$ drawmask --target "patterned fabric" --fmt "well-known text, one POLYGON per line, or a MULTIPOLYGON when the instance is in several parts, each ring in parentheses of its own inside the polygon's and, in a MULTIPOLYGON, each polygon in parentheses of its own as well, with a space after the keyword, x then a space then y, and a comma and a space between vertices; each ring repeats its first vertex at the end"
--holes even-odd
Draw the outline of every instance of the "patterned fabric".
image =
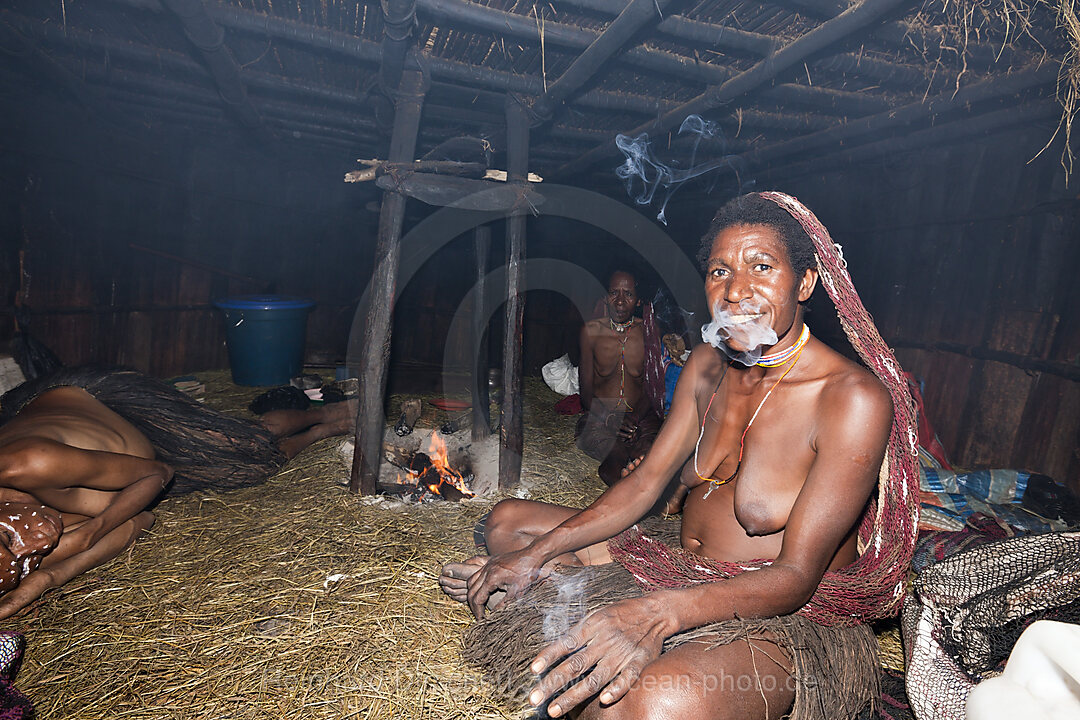
POLYGON ((1051 519, 1040 515, 1023 505, 1024 494, 1031 474, 1023 471, 1003 469, 984 470, 962 473, 922 467, 920 471, 920 498, 922 505, 919 529, 959 531, 967 525, 972 516, 979 514, 995 517, 1012 527, 1030 534, 1065 531, 1071 527, 1061 519, 1051 519))
POLYGON ((11 632, 0 632, 0 720, 32 720, 35 716, 34 708, 29 699, 14 687, 13 682, 21 665, 25 646, 25 638, 21 633, 11 632))

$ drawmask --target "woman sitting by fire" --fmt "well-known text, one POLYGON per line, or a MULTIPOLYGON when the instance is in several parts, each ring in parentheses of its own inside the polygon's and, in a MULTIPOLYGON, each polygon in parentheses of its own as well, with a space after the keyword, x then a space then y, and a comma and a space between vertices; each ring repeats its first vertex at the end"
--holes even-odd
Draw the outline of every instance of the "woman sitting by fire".
POLYGON ((466 641, 466 656, 496 673, 516 659, 507 644, 530 648, 520 669, 541 677, 527 698, 555 718, 580 707, 582 717, 849 718, 877 695, 876 641, 863 621, 894 613, 914 538, 914 510, 894 487, 917 482, 908 446, 909 404, 896 363, 869 321, 826 231, 804 205, 782 193, 757 193, 733 199, 718 212, 702 242, 705 291, 713 315, 679 380, 671 411, 650 453, 636 469, 583 510, 520 500, 501 501, 485 524, 488 555, 445 566, 439 583, 451 597, 468 603, 476 617, 528 593, 521 601, 473 626, 466 641), (804 307, 822 274, 854 345, 888 384, 811 336, 803 321, 804 307), (686 497, 678 539, 670 547, 635 526, 662 495, 667 479, 680 470, 686 497), (877 526, 864 516, 888 448, 893 476, 883 482, 877 526), (536 608, 579 607, 577 617, 559 627, 559 618, 536 608), (860 559, 860 519, 868 546, 860 559), (584 599, 575 599, 574 587, 584 588, 584 599))

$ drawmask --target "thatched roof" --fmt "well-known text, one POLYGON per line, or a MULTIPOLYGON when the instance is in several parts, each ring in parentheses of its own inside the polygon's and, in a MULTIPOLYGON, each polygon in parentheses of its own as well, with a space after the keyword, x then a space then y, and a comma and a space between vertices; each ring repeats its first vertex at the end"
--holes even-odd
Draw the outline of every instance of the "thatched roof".
POLYGON ((395 89, 403 69, 420 69, 427 85, 417 156, 457 135, 487 138, 497 154, 504 150, 507 94, 527 105, 531 120, 530 170, 567 183, 592 169, 609 170, 623 160, 613 143, 617 133, 649 133, 657 149, 679 154, 676 133, 685 116, 698 112, 722 131, 699 150, 710 158, 726 157, 729 167, 759 172, 842 152, 870 154, 1062 115, 1054 88, 1070 45, 1055 6, 1040 2, 1031 7, 977 0, 919 3, 896 0, 774 0, 762 3, 733 0, 553 0, 541 3, 459 0, 205 0, 110 0, 92 3, 15 0, 0 12, 0 35, 8 52, 0 82, 7 95, 34 87, 61 90, 113 122, 166 126, 174 124, 226 133, 239 131, 257 146, 306 143, 357 157, 386 157, 395 89))

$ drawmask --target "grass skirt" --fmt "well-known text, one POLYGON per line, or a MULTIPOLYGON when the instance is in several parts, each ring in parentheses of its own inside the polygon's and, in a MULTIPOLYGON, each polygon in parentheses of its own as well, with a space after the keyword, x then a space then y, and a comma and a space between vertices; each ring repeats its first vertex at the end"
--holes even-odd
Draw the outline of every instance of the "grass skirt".
MULTIPOLYGON (((665 643, 665 651, 688 641, 705 642, 715 647, 738 641, 764 640, 776 644, 786 652, 795 668, 796 696, 790 718, 794 720, 840 720, 854 717, 862 708, 879 697, 880 666, 875 637, 867 626, 835 627, 822 626, 797 614, 773 618, 723 621, 670 637, 665 643)), ((539 651, 597 608, 644 593, 628 572, 617 563, 579 568, 562 567, 515 602, 506 605, 470 627, 465 634, 463 654, 465 661, 483 671, 487 680, 511 698, 521 702, 539 679, 529 671, 529 664, 539 651)))

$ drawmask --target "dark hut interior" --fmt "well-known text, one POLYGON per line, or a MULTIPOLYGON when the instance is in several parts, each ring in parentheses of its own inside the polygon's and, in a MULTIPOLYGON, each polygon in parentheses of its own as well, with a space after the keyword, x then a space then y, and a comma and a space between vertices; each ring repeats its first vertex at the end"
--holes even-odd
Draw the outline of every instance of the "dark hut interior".
MULTIPOLYGON (((1079 86, 1080 27, 1071 2, 842 0, 548 0, 349 0, 9 0, 0 11, 0 93, 8 110, 0 116, 1 343, 24 329, 70 364, 127 365, 162 378, 228 367, 224 324, 212 301, 240 294, 277 294, 312 298, 304 360, 315 368, 349 367, 361 377, 361 426, 381 429, 390 395, 440 389, 452 377, 482 393, 489 367, 502 369, 508 397, 502 409, 504 448, 522 450, 521 385, 551 359, 575 352, 584 312, 613 261, 632 262, 650 288, 667 287, 686 308, 704 312, 694 255, 716 207, 742 191, 777 188, 796 196, 814 210, 841 246, 864 303, 905 370, 918 377, 927 412, 950 459, 961 468, 1020 468, 1080 489, 1080 253, 1069 129, 1079 86), (649 142, 622 151, 616 137, 649 142), (505 171, 501 179, 478 180, 488 170, 505 171)), ((830 304, 818 293, 807 319, 816 336, 852 355, 830 304)), ((372 479, 375 445, 362 447, 350 481, 355 491, 372 479)), ((512 486, 521 467, 507 466, 502 477, 512 486)))

